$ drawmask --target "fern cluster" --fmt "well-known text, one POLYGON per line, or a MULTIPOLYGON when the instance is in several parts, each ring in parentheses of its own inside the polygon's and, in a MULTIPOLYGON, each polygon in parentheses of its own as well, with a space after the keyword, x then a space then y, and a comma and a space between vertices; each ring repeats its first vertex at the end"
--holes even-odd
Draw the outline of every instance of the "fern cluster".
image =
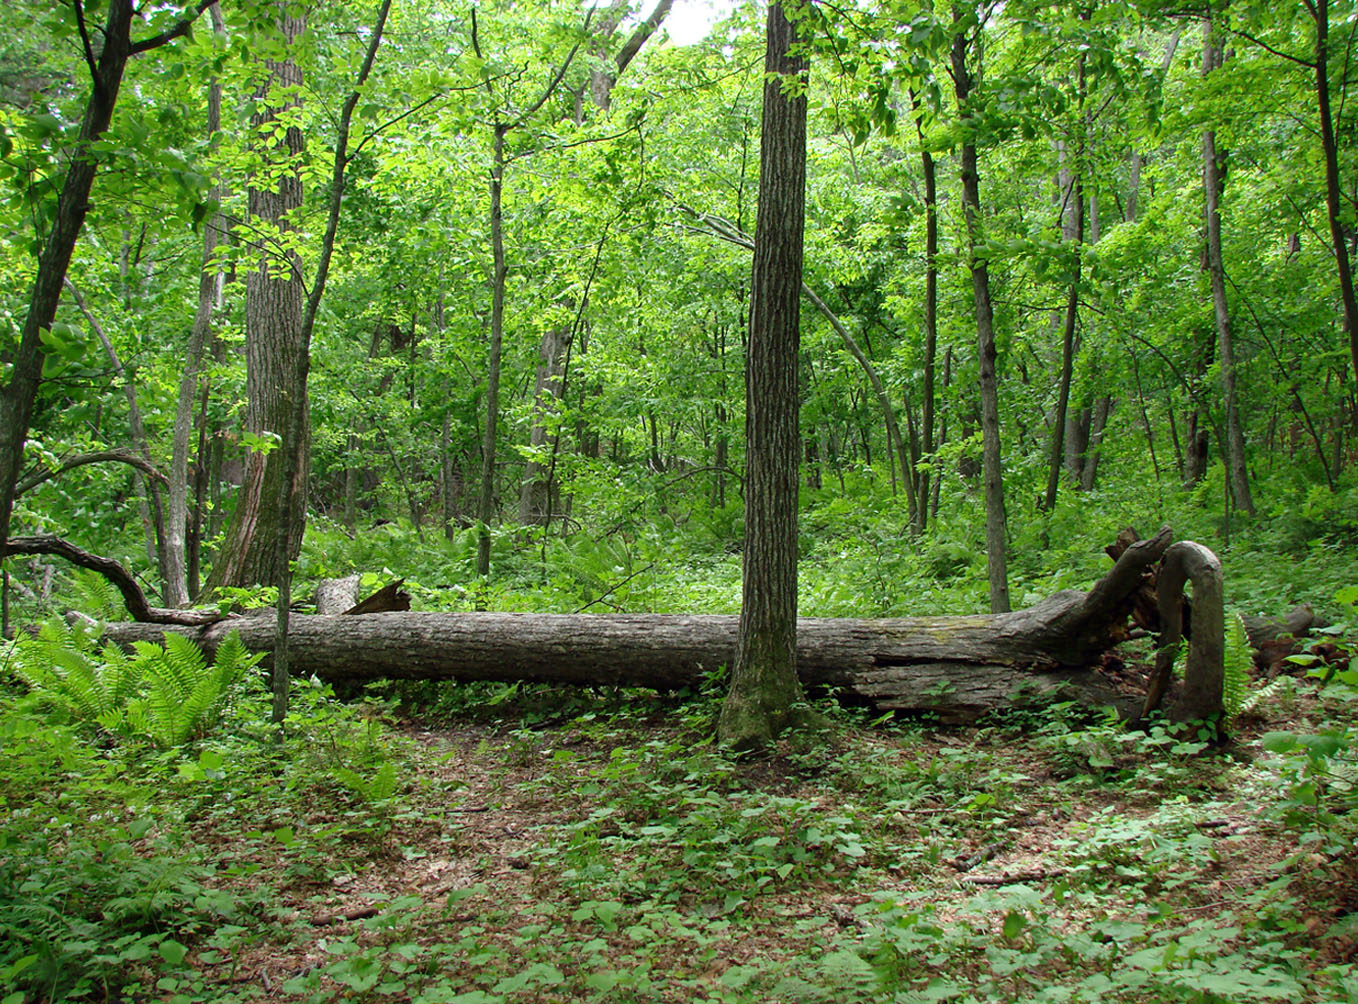
POLYGON ((43 626, 37 638, 22 645, 16 670, 27 686, 69 709, 75 718, 92 723, 114 735, 144 737, 162 749, 175 748, 206 733, 221 717, 239 680, 262 656, 249 654, 234 632, 219 647, 211 665, 193 642, 178 635, 167 634, 164 646, 139 641, 130 655, 111 643, 97 650, 83 633, 54 622, 43 626))

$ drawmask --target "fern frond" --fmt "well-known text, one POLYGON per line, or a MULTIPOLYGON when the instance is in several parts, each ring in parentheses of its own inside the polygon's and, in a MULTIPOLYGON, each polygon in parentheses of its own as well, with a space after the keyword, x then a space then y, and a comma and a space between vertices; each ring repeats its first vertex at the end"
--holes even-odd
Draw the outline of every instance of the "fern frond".
POLYGON ((67 648, 52 651, 52 669, 60 678, 58 693, 74 706, 80 717, 93 721, 112 707, 106 693, 97 667, 86 653, 67 648))
POLYGON ((110 642, 103 650, 102 655, 104 663, 103 675, 104 688, 113 706, 122 706, 137 693, 141 679, 139 666, 122 649, 110 642))
POLYGON ((190 693, 208 669, 206 661, 199 647, 188 639, 176 634, 166 634, 162 662, 165 673, 182 697, 190 693))
POLYGON ((264 653, 250 653, 243 643, 238 632, 232 631, 218 647, 213 665, 223 677, 233 683, 241 679, 249 669, 256 665, 262 660, 264 653))
POLYGON ((157 746, 166 749, 174 747, 183 741, 179 737, 184 728, 179 719, 182 699, 172 675, 167 671, 164 659, 146 660, 144 667, 145 679, 147 683, 143 704, 146 723, 145 732, 157 746))
POLYGON ((1236 717, 1243 708, 1248 693, 1253 660, 1244 620, 1237 612, 1227 615, 1225 629, 1225 649, 1223 689, 1223 705, 1227 718, 1236 717))
POLYGON ((1295 680, 1290 676, 1282 675, 1249 694, 1242 703, 1240 713, 1247 713, 1253 711, 1262 704, 1288 704, 1295 698, 1295 680))
POLYGON ((200 734, 206 730, 214 716, 213 712, 219 705, 224 693, 229 685, 215 669, 204 674, 189 694, 185 696, 181 706, 179 719, 184 730, 176 745, 196 734, 200 734))

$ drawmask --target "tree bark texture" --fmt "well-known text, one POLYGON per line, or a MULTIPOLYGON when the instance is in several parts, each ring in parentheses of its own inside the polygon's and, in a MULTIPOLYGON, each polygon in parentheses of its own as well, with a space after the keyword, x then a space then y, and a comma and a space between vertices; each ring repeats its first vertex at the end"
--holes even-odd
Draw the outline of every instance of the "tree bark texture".
MULTIPOLYGON (((1226 292, 1221 240, 1220 198, 1224 185, 1214 131, 1209 129, 1203 132, 1203 183, 1205 196, 1207 241, 1207 261, 1213 305, 1225 410, 1225 449, 1228 480, 1236 506, 1250 515, 1255 511, 1248 480, 1243 433, 1239 413, 1234 345, 1226 292)), ((1215 31, 1209 19, 1204 29, 1203 77, 1220 67, 1223 57, 1215 31)))
MULTIPOLYGON (((246 282, 246 340, 247 388, 246 429, 255 436, 276 438, 273 450, 249 450, 234 514, 208 584, 212 587, 279 583, 284 567, 275 544, 280 521, 290 526, 290 558, 298 553, 305 521, 305 493, 289 493, 285 468, 293 466, 305 484, 309 467, 309 426, 303 370, 303 320, 304 298, 300 257, 292 244, 304 193, 299 168, 305 138, 296 123, 288 126, 268 154, 266 167, 252 180, 248 195, 249 213, 265 246, 246 282), (285 500, 291 502, 290 511, 284 511, 285 500)), ((266 61, 269 75, 255 96, 267 104, 254 122, 257 132, 270 134, 278 121, 295 118, 301 99, 302 72, 290 57, 280 62, 266 61)), ((305 21, 280 10, 280 30, 289 45, 303 31, 305 21)))
MULTIPOLYGON (((834 687, 843 699, 868 703, 883 710, 930 711, 951 722, 970 721, 986 711, 1070 698, 1095 706, 1113 704, 1130 717, 1141 711, 1143 696, 1126 692, 1091 667, 1128 635, 1127 619, 1136 607, 1148 573, 1171 546, 1166 529, 1152 539, 1132 544, 1090 592, 1063 591, 1026 610, 1003 614, 870 620, 803 618, 797 622, 796 659, 800 681, 810 687, 834 687)), ((289 631, 292 672, 334 682, 382 679, 517 680, 577 685, 642 686, 664 690, 701 685, 704 675, 732 663, 740 618, 729 615, 589 615, 415 612, 343 616, 293 615, 289 631)), ((232 631, 253 651, 273 650, 274 618, 265 615, 234 618, 203 627, 133 623, 108 624, 105 635, 120 645, 159 640, 168 630, 190 637, 210 653, 232 631)), ((1206 601, 1201 590, 1195 593, 1194 637, 1212 645, 1210 632, 1197 609, 1206 601)), ((1199 704, 1180 714, 1185 697, 1169 708, 1175 717, 1200 717, 1199 704)), ((1182 542, 1173 546, 1195 561, 1206 549, 1182 542)))
POLYGON ((1193 621, 1184 687, 1172 714, 1179 720, 1204 720, 1223 711, 1225 647, 1224 637, 1223 578, 1219 560, 1210 550, 1194 542, 1182 541, 1167 548, 1158 578, 1158 609, 1163 630, 1157 652, 1155 672, 1142 714, 1148 714, 1158 707, 1169 680, 1183 633, 1183 595, 1185 585, 1191 582, 1194 590, 1193 621))
POLYGON ((806 163, 807 57, 795 51, 797 32, 778 2, 769 5, 762 126, 760 192, 751 283, 750 337, 746 360, 746 520, 741 611, 729 691, 718 721, 718 738, 739 748, 760 747, 798 720, 794 707, 802 698, 797 676, 797 513, 800 457, 798 368, 806 163))
POLYGON ((1315 0, 1306 5, 1316 26, 1315 67, 1316 88, 1323 154, 1325 163, 1327 213, 1341 294, 1343 327, 1348 339, 1354 376, 1358 379, 1358 300, 1356 296, 1348 243, 1351 233, 1346 234, 1343 219, 1343 199, 1338 161, 1337 143, 1331 107, 1329 69, 1329 0, 1315 0))
MULTIPOLYGON (((988 262, 979 253, 983 235, 974 117, 970 106, 972 81, 967 61, 968 40, 964 32, 954 36, 951 54, 954 85, 964 135, 961 160, 962 193, 977 327, 982 437, 982 465, 986 505, 986 544, 991 613, 1007 612, 1010 608, 1007 574, 1007 520, 1005 511, 993 313, 988 276, 988 262)), ((954 7, 954 19, 960 19, 961 7, 954 7)))

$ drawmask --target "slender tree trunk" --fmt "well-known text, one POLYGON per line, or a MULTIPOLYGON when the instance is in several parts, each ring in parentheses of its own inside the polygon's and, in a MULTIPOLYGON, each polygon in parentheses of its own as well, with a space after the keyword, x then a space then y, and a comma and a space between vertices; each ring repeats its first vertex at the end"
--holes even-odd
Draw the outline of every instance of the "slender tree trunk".
MULTIPOLYGON (((977 154, 970 102, 972 80, 967 62, 968 39, 960 29, 953 39, 951 55, 955 91, 963 130, 961 177, 978 337, 979 378, 982 413, 982 460, 986 506, 986 542, 991 613, 1007 612, 1010 608, 1006 550, 1007 526, 1004 497, 995 343, 987 261, 981 256, 982 228, 977 154)), ((962 20, 962 7, 954 6, 954 23, 962 20)))
MULTIPOLYGON (((918 509, 915 483, 910 459, 911 453, 901 434, 897 416, 889 395, 873 363, 843 322, 811 288, 803 283, 802 290, 841 337, 845 345, 863 370, 883 412, 887 436, 889 467, 893 453, 898 458, 903 479, 906 485, 909 519, 912 523, 916 522, 918 509)), ((890 467, 893 495, 896 487, 895 467, 890 467)), ((864 440, 866 447, 867 437, 865 433, 864 440)))
MULTIPOLYGON (((930 465, 935 448, 935 376, 937 347, 938 213, 936 171, 933 156, 922 144, 921 158, 925 189, 926 231, 926 281, 924 311, 924 338, 922 425, 922 451, 924 456, 930 458, 930 465)), ((926 528, 932 508, 936 513, 936 505, 930 506, 930 466, 925 466, 918 474, 918 490, 917 529, 921 534, 926 528)), ((917 116, 916 124, 923 145, 922 124, 917 116)))
POLYGON ((204 535, 204 515, 209 506, 215 507, 216 484, 219 479, 220 455, 220 440, 209 414, 210 384, 204 379, 201 386, 199 406, 195 418, 195 430, 197 434, 196 462, 193 474, 193 505, 188 515, 187 537, 185 550, 186 584, 190 600, 199 594, 201 578, 202 546, 204 535))
MULTIPOLYGON (((211 334, 211 323, 221 268, 214 260, 226 224, 221 212, 213 214, 205 225, 199 281, 198 303, 190 334, 178 390, 178 402, 173 429, 166 523, 164 603, 170 607, 186 606, 190 598, 187 569, 185 537, 188 521, 189 457, 191 433, 194 421, 195 399, 208 340, 211 334)), ((219 79, 213 77, 208 88, 207 138, 212 143, 220 130, 222 87, 219 79)), ((224 24, 218 3, 213 3, 209 10, 214 32, 220 36, 224 33, 224 24)), ((225 193, 220 183, 211 194, 219 202, 225 193)))
POLYGON ((1079 486, 1082 491, 1091 491, 1095 486, 1102 442, 1108 419, 1112 406, 1112 398, 1103 394, 1097 399, 1093 408, 1089 430, 1088 443, 1085 460, 1082 466, 1079 486))
MULTIPOLYGON (((289 414, 284 441, 305 444, 308 439, 307 383, 310 365, 310 347, 320 303, 325 291, 342 206, 348 160, 348 142, 352 118, 373 65, 392 1, 383 0, 370 36, 366 54, 354 84, 341 109, 329 189, 327 224, 312 285, 299 326, 299 354, 296 386, 300 404, 289 414)), ((279 570, 274 659, 271 671, 273 692, 272 721, 281 728, 287 715, 289 696, 289 655, 288 638, 292 577, 291 561, 300 548, 305 515, 309 455, 304 445, 297 452, 283 451, 281 513, 274 541, 274 554, 279 570)))
POLYGON ((547 427, 548 418, 558 410, 563 387, 562 370, 572 331, 571 326, 560 325, 545 332, 542 339, 535 383, 533 419, 528 440, 532 455, 527 462, 520 489, 519 520, 521 524, 545 526, 551 521, 553 514, 553 480, 550 475, 552 464, 539 458, 546 449, 552 436, 547 427))
MULTIPOLYGON (((1239 412, 1235 355, 1226 290, 1221 238, 1220 195, 1224 187, 1214 130, 1204 130, 1202 139, 1207 233, 1207 261, 1212 295, 1225 409, 1225 449, 1229 484, 1236 506, 1251 515, 1255 512, 1248 481, 1244 440, 1239 412)), ((1221 66, 1222 54, 1214 29, 1209 18, 1204 31, 1203 76, 1221 66)))
MULTIPOLYGON (((1065 441, 1067 437, 1067 418, 1074 367, 1081 273, 1082 245, 1084 237, 1084 198, 1080 162, 1084 153, 1082 140, 1077 146, 1077 163, 1072 173, 1067 195, 1063 228, 1067 242, 1075 246, 1073 269, 1068 289, 1062 329, 1062 352, 1055 417, 1053 421, 1046 490, 1042 508, 1049 513, 1054 510, 1058 494, 1065 441)), ((1078 78, 1082 105, 1084 81, 1084 56, 1079 59, 1078 78)))
POLYGON ((718 719, 718 738, 740 749, 763 746, 788 727, 804 720, 797 708, 803 694, 797 675, 797 509, 799 472, 798 395, 799 311, 802 282, 804 202, 806 159, 806 56, 792 52, 798 33, 776 2, 768 10, 759 203, 751 286, 750 341, 746 364, 747 439, 746 517, 742 603, 730 688, 718 719))
MULTIPOLYGON (((936 460, 931 466, 934 472, 930 502, 930 519, 937 520, 941 497, 942 469, 936 460)), ((952 349, 950 345, 945 351, 942 386, 945 393, 950 388, 951 382, 952 360, 952 349)), ((948 412, 946 408, 941 413, 938 441, 939 447, 948 442, 948 412)))
MULTIPOLYGON (((125 369, 110 338, 88 307, 77 287, 67 278, 64 283, 77 307, 103 348, 112 370, 122 384, 128 404, 129 428, 133 450, 150 466, 152 462, 148 439, 138 400, 136 385, 132 377, 125 369)), ((165 580, 165 538, 164 511, 161 494, 156 483, 147 479, 141 470, 134 468, 133 475, 136 488, 148 562, 159 571, 163 584, 165 580)))
POLYGON ((494 130, 490 201, 490 223, 493 261, 491 328, 487 363, 486 422, 483 434, 481 482, 477 514, 479 526, 476 574, 487 577, 490 570, 491 537, 490 526, 494 516, 494 496, 500 384, 502 359, 504 302, 507 277, 502 218, 502 199, 505 162, 505 140, 509 127, 503 123, 497 123, 494 130))

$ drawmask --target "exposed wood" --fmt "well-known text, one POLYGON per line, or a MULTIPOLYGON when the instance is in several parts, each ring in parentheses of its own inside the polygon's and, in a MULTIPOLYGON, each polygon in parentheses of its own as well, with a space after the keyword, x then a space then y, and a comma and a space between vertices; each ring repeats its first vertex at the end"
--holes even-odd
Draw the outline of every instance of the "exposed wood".
POLYGON ((409 611, 411 607, 411 599, 410 594, 402 590, 404 579, 397 579, 341 613, 345 615, 365 615, 383 612, 396 612, 409 611))
POLYGON ((357 573, 346 577, 323 579, 317 584, 315 601, 317 614, 324 615, 341 614, 355 605, 359 600, 360 577, 357 573))

